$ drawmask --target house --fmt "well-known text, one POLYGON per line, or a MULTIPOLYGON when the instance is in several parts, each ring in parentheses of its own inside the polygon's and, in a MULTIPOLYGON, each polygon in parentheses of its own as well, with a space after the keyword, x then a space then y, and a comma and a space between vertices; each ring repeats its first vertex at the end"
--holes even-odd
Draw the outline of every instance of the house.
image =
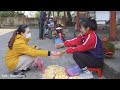
MULTIPOLYGON (((106 22, 106 21, 110 20, 110 11, 89 11, 89 16, 94 17, 96 20, 98 25, 99 24, 105 24, 106 22)), ((120 11, 116 11, 116 21, 118 25, 120 22, 120 11)))

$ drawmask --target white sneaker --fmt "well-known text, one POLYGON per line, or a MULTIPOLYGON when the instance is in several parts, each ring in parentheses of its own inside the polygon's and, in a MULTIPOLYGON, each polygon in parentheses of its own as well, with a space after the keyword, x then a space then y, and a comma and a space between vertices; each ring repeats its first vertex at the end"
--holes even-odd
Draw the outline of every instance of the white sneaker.
POLYGON ((92 72, 91 72, 88 70, 85 71, 79 75, 81 77, 79 78, 86 79, 92 79, 93 77, 92 72))

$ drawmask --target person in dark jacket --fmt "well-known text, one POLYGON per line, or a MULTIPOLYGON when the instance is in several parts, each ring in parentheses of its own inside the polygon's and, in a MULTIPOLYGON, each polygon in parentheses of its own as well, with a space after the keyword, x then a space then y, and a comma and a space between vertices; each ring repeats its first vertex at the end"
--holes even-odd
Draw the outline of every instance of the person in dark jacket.
POLYGON ((56 45, 57 49, 58 48, 62 46, 64 46, 69 47, 65 50, 62 50, 60 54, 61 55, 65 53, 72 54, 73 54, 73 58, 80 68, 82 69, 83 73, 80 74, 80 77, 83 78, 88 79, 93 78, 93 77, 92 73, 88 70, 89 66, 91 68, 101 68, 103 66, 104 60, 104 52, 102 46, 101 40, 99 38, 96 34, 95 32, 97 24, 96 24, 94 19, 87 18, 83 18, 85 19, 80 20, 80 29, 81 35, 71 40, 68 40, 63 43, 56 45))
POLYGON ((39 39, 42 39, 43 41, 44 37, 44 27, 43 29, 44 25, 44 24, 46 20, 46 15, 47 15, 45 11, 41 11, 40 13, 39 26, 39 39))

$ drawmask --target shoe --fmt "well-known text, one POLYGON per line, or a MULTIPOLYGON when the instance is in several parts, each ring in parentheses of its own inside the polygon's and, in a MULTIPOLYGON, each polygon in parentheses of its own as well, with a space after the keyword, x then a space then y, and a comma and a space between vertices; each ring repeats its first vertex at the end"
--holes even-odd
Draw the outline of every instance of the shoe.
POLYGON ((24 74, 25 73, 20 70, 18 71, 13 72, 13 75, 17 75, 18 78, 22 78, 27 76, 24 74))
POLYGON ((43 40, 45 38, 40 38, 40 40, 43 40))
POLYGON ((27 72, 31 70, 32 69, 28 68, 25 70, 20 70, 23 72, 27 72))
POLYGON ((92 72, 88 71, 90 70, 85 70, 87 71, 83 71, 80 75, 79 74, 80 78, 85 79, 92 79, 93 77, 92 72))

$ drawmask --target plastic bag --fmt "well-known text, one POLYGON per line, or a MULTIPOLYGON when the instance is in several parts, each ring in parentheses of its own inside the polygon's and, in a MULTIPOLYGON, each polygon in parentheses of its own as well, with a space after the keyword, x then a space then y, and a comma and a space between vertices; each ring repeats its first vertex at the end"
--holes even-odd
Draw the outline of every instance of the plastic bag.
POLYGON ((78 65, 74 65, 76 66, 72 66, 65 69, 66 72, 68 76, 76 76, 80 75, 80 74, 82 71, 78 65))
POLYGON ((43 61, 40 57, 37 57, 34 61, 32 65, 32 66, 41 70, 42 70, 44 62, 43 61))
MULTIPOLYGON (((59 38, 55 38, 55 46, 58 44, 63 43, 63 40, 59 38)), ((60 47, 61 48, 64 46, 60 47)))

